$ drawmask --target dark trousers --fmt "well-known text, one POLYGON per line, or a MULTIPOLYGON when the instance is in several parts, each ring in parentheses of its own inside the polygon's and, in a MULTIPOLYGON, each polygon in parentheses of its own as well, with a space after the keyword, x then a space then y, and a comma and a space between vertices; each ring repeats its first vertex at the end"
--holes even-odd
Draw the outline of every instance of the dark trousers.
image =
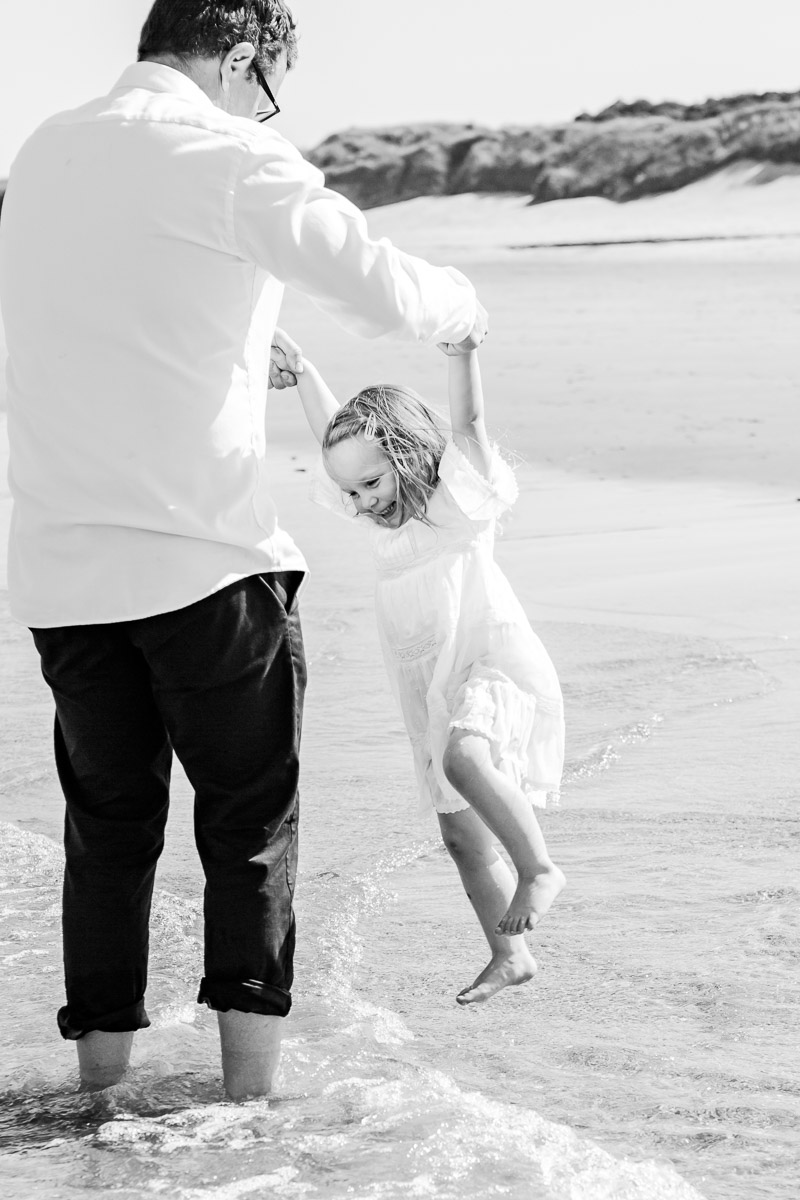
POLYGON ((91 1030, 128 1031, 148 1026, 144 1003, 147 975, 149 915, 157 860, 163 848, 173 748, 195 791, 195 838, 204 871, 205 973, 197 999, 213 1008, 284 1016, 290 1009, 295 928, 292 904, 297 862, 298 758, 306 670, 296 595, 302 572, 253 575, 181 610, 127 622, 31 630, 55 701, 55 755, 66 804, 63 934, 67 1005, 57 1015, 63 1037, 75 1040, 91 1030))

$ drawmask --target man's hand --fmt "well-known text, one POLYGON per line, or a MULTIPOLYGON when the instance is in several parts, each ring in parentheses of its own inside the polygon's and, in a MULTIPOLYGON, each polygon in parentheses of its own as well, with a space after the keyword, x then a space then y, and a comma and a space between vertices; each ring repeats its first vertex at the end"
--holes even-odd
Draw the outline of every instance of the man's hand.
POLYGON ((301 349, 293 339, 280 328, 276 328, 273 337, 270 349, 269 380, 270 387, 280 390, 297 385, 297 376, 303 372, 303 362, 301 349))
POLYGON ((488 313, 478 301, 476 319, 470 334, 462 341, 458 343, 439 343, 438 348, 448 355, 467 354, 476 349, 483 341, 488 333, 488 313))

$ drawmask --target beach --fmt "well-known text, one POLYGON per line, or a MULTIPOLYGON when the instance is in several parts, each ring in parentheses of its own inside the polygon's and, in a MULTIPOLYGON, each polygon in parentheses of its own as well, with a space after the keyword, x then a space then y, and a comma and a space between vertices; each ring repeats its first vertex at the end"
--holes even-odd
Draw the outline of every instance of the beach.
MULTIPOLYGON (((302 602, 310 675, 304 742, 297 988, 277 1098, 238 1107, 222 1104, 212 1019, 193 1004, 199 965, 198 914, 201 880, 192 845, 190 788, 179 773, 159 878, 149 1004, 154 1027, 138 1039, 133 1079, 104 1101, 77 1096, 72 1047, 58 1041, 52 1014, 61 1000, 57 905, 62 805, 50 757, 51 705, 27 631, 10 621, 3 591, 0 630, 3 652, 0 860, 6 872, 4 957, 13 1004, 3 1037, 1 1181, 8 1197, 172 1194, 181 1197, 487 1195, 595 1200, 791 1200, 800 1158, 797 816, 800 601, 797 332, 800 309, 800 180, 785 176, 755 185, 742 172, 625 207, 576 200, 530 209, 520 197, 451 197, 392 206, 368 214, 373 231, 471 276, 491 317, 491 333, 481 353, 489 430, 516 466, 521 498, 504 523, 496 555, 558 666, 567 705, 567 768, 561 806, 542 815, 549 846, 570 885, 530 941, 540 969, 532 983, 467 1012, 453 1002, 487 957, 479 930, 430 818, 418 818, 410 754, 385 681, 372 614, 372 570, 360 531, 314 507, 306 494, 316 452, 292 392, 272 394, 269 416, 270 467, 282 522, 304 549, 311 572, 302 602)), ((434 350, 345 335, 300 296, 288 295, 281 320, 344 399, 366 383, 403 381, 443 407, 446 400, 445 360, 434 350)))

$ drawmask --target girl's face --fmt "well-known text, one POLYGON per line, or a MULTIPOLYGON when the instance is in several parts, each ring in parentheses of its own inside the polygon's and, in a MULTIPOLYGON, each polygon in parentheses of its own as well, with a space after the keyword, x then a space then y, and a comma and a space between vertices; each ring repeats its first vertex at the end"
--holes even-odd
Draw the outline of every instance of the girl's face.
POLYGON ((330 477, 353 502, 358 513, 368 516, 377 523, 392 528, 397 528, 402 522, 402 511, 398 496, 397 479, 388 459, 376 441, 366 441, 361 434, 344 440, 326 450, 324 456, 325 467, 330 477))

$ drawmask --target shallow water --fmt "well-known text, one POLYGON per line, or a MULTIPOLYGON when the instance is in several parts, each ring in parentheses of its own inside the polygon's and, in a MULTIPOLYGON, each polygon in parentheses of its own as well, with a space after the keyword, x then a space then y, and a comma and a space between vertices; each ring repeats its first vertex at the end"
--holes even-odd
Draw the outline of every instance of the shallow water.
MULTIPOLYGON (((155 903, 148 1008, 154 1026, 137 1039, 133 1071, 125 1083, 96 1097, 78 1094, 73 1048, 58 1038, 53 1014, 62 1001, 59 932, 61 802, 50 753, 50 703, 25 632, 9 622, 0 593, 0 723, 5 741, 0 771, 0 936, 5 1002, 0 1038, 0 1190, 10 1200, 171 1195, 176 1200, 300 1197, 364 1200, 477 1196, 541 1200, 795 1200, 800 1169, 800 942, 797 797, 800 658, 795 644, 768 636, 713 639, 602 625, 536 622, 559 670, 567 700, 568 760, 562 806, 541 817, 553 855, 570 884, 532 941, 540 969, 534 981, 478 1010, 461 1010, 453 997, 485 964, 485 944, 432 822, 418 823, 410 754, 383 680, 366 567, 348 565, 345 591, 335 551, 316 570, 302 604, 311 672, 304 740, 297 980, 279 1087, 273 1099, 236 1106, 223 1102, 214 1016, 194 1003, 200 968, 200 876, 192 845, 190 791, 178 773, 155 903)), ((794 267, 613 266, 595 254, 586 268, 533 261, 474 269, 495 322, 484 359, 503 396, 492 395, 494 429, 528 458, 600 473, 636 471, 745 479, 795 479, 793 374, 786 365, 798 288, 794 267)), ((284 319, 346 393, 371 378, 404 378, 425 390, 441 384, 441 364, 417 349, 351 341, 291 301, 284 319)), ((274 405, 271 438, 292 449, 303 444, 298 415, 285 398, 274 405)), ((293 531, 301 513, 283 514, 293 531)))
MULTIPOLYGON (((570 887, 533 941, 540 970, 532 985, 505 993, 483 1009, 463 1011, 453 998, 484 964, 482 937, 432 823, 418 823, 409 752, 379 671, 368 601, 309 589, 303 608, 312 681, 306 726, 296 997, 276 1096, 238 1106, 223 1102, 214 1017, 193 1003, 200 967, 199 876, 190 841, 190 797, 184 780, 177 785, 153 922, 153 959, 148 1004, 154 1028, 139 1036, 134 1070, 127 1082, 96 1097, 77 1093, 72 1048, 57 1040, 52 1013, 60 1002, 58 794, 50 763, 48 700, 38 680, 10 680, 17 703, 3 715, 12 739, 3 774, 7 812, 33 814, 26 827, 2 826, 2 945, 6 1002, 0 1073, 0 1184, 6 1197, 173 1196, 179 1198, 485 1196, 586 1200, 793 1199, 798 1161, 798 877, 789 868, 799 835, 795 812, 797 757, 787 758, 787 736, 799 672, 786 643, 754 638, 735 644, 607 626, 550 624, 538 627, 561 673, 571 722, 563 806, 542 816, 551 850, 570 878, 570 887)), ((3 621, 9 643, 28 635, 3 621)))

